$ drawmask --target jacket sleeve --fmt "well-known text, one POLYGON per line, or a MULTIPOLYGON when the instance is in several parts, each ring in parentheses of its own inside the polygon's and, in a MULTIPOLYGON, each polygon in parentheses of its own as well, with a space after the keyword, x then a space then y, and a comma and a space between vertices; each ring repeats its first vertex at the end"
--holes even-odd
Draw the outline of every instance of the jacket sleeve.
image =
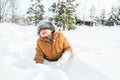
POLYGON ((72 49, 71 45, 67 39, 64 35, 62 35, 63 37, 63 43, 64 51, 67 51, 72 54, 72 49))
POLYGON ((40 63, 43 64, 44 56, 44 55, 41 49, 38 44, 38 40, 37 42, 36 53, 36 54, 34 59, 36 63, 40 63))

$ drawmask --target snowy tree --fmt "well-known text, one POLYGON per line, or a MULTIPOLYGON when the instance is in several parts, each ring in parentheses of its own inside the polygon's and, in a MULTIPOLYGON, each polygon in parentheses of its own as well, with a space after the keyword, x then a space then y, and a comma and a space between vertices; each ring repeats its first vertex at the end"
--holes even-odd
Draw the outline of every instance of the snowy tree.
POLYGON ((114 24, 119 25, 120 25, 120 7, 112 7, 111 10, 109 20, 111 20, 114 24))
POLYGON ((118 7, 118 15, 120 15, 120 7, 118 7))
POLYGON ((56 19, 55 18, 56 13, 57 5, 58 4, 54 3, 52 5, 48 10, 52 12, 53 14, 53 15, 52 19, 56 19))
POLYGON ((41 4, 41 0, 31 0, 32 6, 31 4, 31 8, 30 6, 27 12, 28 16, 28 17, 31 23, 32 23, 36 25, 37 25, 38 22, 43 19, 43 17, 45 10, 44 12, 44 7, 42 3, 41 4))
POLYGON ((118 7, 118 19, 120 22, 120 7, 118 7))
POLYGON ((48 9, 53 12, 54 16, 54 20, 57 24, 59 27, 63 27, 63 30, 68 29, 68 30, 73 29, 75 29, 75 13, 77 5, 78 4, 73 4, 75 0, 66 0, 66 2, 62 1, 60 3, 60 1, 57 3, 53 3, 53 5, 48 9))
POLYGON ((104 26, 106 16, 105 13, 105 9, 103 9, 100 16, 102 26, 103 24, 104 26))

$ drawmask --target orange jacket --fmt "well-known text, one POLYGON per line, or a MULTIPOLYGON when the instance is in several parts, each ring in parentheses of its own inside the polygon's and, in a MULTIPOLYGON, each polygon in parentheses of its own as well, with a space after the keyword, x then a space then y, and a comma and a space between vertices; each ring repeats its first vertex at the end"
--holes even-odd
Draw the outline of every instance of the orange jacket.
POLYGON ((63 34, 63 33, 55 31, 53 34, 53 42, 51 43, 48 39, 44 38, 42 38, 40 37, 37 41, 36 54, 34 59, 36 62, 37 63, 43 63, 44 59, 46 59, 50 61, 57 61, 62 55, 64 51, 67 51, 71 53, 72 55, 72 48, 70 44, 66 38, 63 34))

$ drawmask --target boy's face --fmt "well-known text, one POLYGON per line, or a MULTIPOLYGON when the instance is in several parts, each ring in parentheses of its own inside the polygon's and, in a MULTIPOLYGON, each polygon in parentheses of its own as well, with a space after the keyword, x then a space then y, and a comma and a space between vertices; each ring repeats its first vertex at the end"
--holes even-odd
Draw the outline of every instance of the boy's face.
POLYGON ((41 29, 40 34, 41 37, 49 37, 51 35, 52 31, 49 29, 41 29))

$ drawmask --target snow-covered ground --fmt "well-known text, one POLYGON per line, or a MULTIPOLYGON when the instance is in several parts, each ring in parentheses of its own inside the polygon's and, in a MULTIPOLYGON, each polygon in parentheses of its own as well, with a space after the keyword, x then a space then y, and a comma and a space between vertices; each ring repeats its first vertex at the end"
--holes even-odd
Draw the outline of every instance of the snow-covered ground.
POLYGON ((51 65, 46 65, 36 64, 33 60, 35 53, 35 51, 36 41, 38 37, 36 33, 36 27, 32 26, 19 26, 15 24, 7 23, 0 23, 0 80, 120 80, 120 30, 120 26, 108 27, 100 27, 102 26, 97 27, 93 27, 81 26, 83 27, 78 26, 78 29, 73 31, 63 31, 63 32, 69 40, 74 50, 75 54, 75 55, 69 62, 64 65, 54 67, 55 63, 48 63, 51 65))

